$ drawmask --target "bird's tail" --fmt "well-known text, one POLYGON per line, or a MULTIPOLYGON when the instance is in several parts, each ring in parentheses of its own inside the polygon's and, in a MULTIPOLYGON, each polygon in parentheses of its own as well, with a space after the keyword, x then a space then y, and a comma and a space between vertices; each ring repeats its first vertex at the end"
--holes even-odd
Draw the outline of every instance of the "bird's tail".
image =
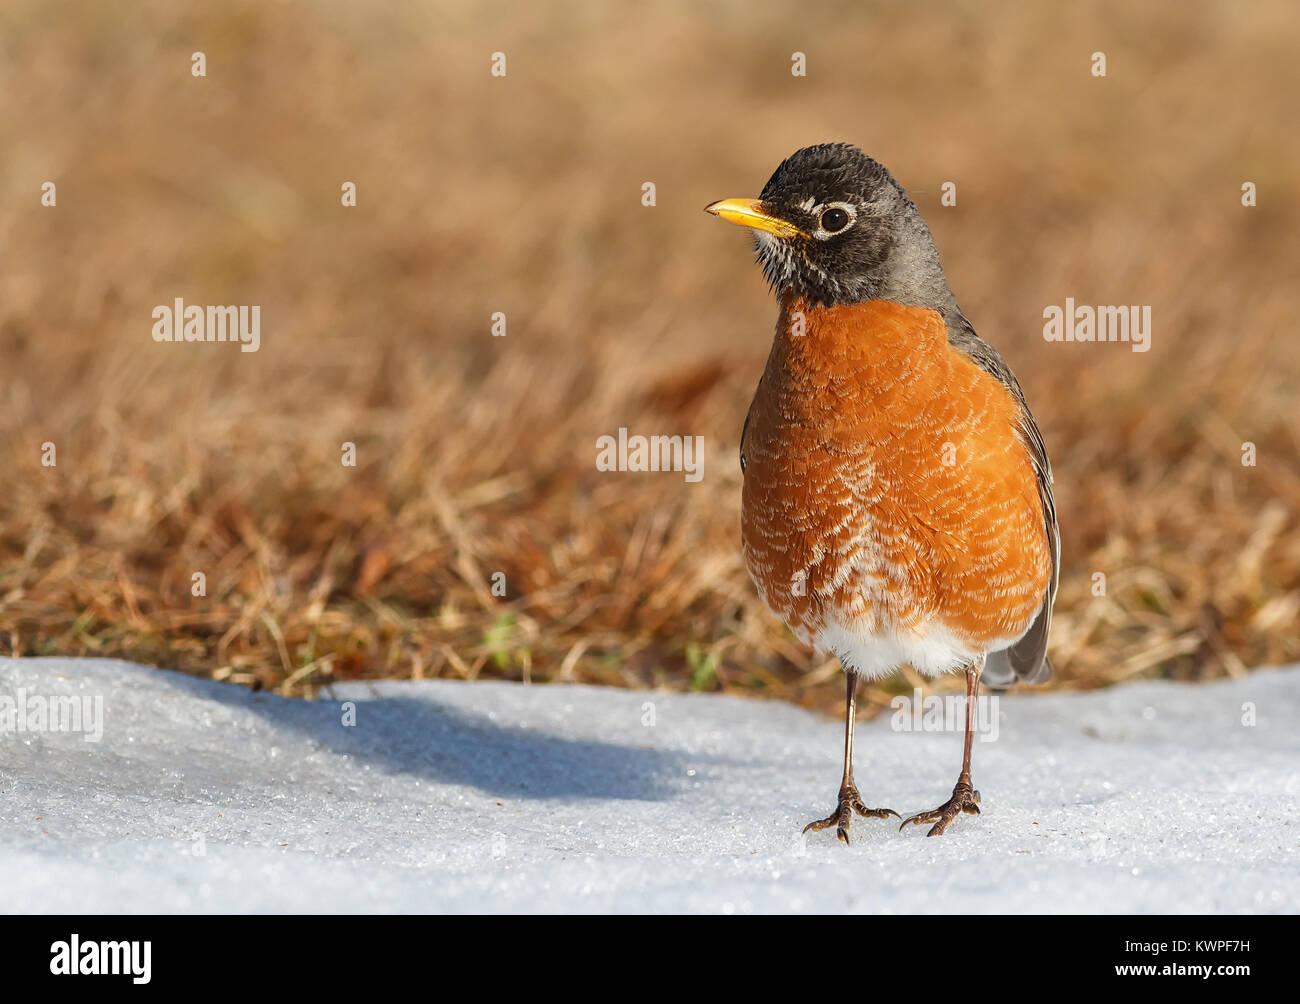
POLYGON ((988 654, 980 679, 990 688, 1005 689, 1017 682, 1036 684, 1045 682, 1052 677, 1053 670, 1046 653, 1048 630, 1050 626, 1051 597, 1049 593, 1035 622, 1021 639, 1007 649, 988 654))
POLYGON ((1007 689, 1017 682, 1037 684, 1046 682, 1052 678, 1053 670, 1050 660, 1045 655, 1035 671, 1028 675, 1019 675, 1013 664, 1009 650, 988 654, 980 679, 990 689, 1007 689))

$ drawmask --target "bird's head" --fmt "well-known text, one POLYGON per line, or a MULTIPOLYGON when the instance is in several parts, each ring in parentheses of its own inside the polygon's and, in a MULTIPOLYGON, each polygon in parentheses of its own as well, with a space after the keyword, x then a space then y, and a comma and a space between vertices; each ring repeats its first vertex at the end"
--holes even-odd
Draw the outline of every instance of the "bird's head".
POLYGON ((759 262, 774 290, 787 291, 825 306, 848 304, 879 298, 944 310, 952 301, 929 230, 905 192, 884 166, 847 144, 823 144, 798 150, 778 167, 756 199, 725 199, 707 206, 705 211, 753 230, 759 262))

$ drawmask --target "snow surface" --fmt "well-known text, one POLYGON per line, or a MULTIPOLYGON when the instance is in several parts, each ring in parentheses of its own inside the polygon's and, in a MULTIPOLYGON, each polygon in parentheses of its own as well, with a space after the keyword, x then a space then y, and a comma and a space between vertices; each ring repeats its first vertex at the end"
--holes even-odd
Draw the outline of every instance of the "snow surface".
MULTIPOLYGON (((7 912, 283 911, 468 912, 1296 912, 1300 886, 1296 805, 1300 787, 1300 668, 1253 673, 1245 679, 1201 685, 1140 683, 1087 694, 1001 697, 996 741, 975 743, 974 776, 984 814, 960 817, 941 838, 927 839, 923 829, 856 817, 849 848, 827 830, 800 838, 802 824, 831 810, 839 783, 842 724, 782 703, 713 695, 681 695, 574 686, 428 681, 335 686, 334 698, 303 702, 111 660, 0 659, 0 698, 67 695, 103 698, 103 734, 97 743, 75 733, 0 731, 0 901, 7 912), (355 726, 344 726, 345 701, 355 702, 355 726)), ((858 724, 856 778, 867 804, 913 813, 947 798, 960 764, 961 731, 899 731, 886 714, 858 724)))

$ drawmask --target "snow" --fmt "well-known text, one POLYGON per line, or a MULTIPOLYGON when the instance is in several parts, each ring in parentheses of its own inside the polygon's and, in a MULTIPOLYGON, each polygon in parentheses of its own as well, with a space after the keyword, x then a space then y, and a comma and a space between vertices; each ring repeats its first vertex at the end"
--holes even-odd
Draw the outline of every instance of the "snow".
MULTIPOLYGON (((439 681, 340 685, 330 698, 307 703, 112 660, 0 659, 0 811, 0 886, 8 912, 878 912, 1296 912, 1300 885, 1296 807, 1300 784, 1300 668, 1256 672, 1243 679, 1198 685, 1143 682, 1092 693, 1002 696, 996 712, 997 739, 974 743, 974 779, 983 796, 981 816, 960 816, 942 838, 926 839, 923 828, 856 817, 847 848, 828 830, 800 837, 801 825, 832 810, 839 779, 843 724, 782 703, 716 695, 686 695, 573 686, 439 681), (12 710, 20 699, 27 714, 55 695, 102 700, 101 739, 79 732, 19 731, 12 710)), ((855 775, 866 802, 911 814, 947 799, 960 764, 961 731, 901 731, 888 713, 858 724, 855 775)))

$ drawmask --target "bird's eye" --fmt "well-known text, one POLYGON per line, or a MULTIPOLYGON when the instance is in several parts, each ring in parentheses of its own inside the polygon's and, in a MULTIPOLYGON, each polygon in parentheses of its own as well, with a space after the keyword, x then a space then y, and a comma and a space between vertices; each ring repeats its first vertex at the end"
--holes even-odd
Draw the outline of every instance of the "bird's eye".
POLYGON ((819 222, 820 228, 827 233, 832 234, 837 233, 845 229, 851 221, 850 215, 844 208, 833 206, 825 210, 821 215, 819 222))

